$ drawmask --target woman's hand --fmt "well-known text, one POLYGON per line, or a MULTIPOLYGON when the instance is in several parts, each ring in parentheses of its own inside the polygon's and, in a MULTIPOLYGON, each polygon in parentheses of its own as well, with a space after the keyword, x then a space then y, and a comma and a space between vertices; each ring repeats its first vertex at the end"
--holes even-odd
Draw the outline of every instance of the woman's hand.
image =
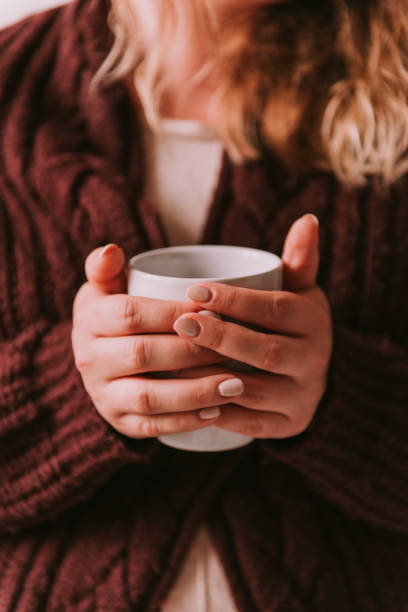
MULTIPOLYGON (((304 431, 310 423, 326 387, 326 378, 332 347, 332 338, 330 308, 323 292, 316 284, 318 265, 318 221, 313 215, 306 215, 293 224, 287 237, 282 257, 284 265, 284 291, 262 291, 239 288, 213 283, 203 283, 190 289, 188 295, 194 302, 193 309, 205 308, 264 329, 266 333, 249 329, 238 324, 204 316, 196 312, 182 315, 175 323, 174 330, 195 345, 211 349, 229 358, 254 366, 257 370, 252 373, 240 373, 245 389, 242 395, 231 404, 223 406, 216 424, 219 428, 260 438, 282 438, 296 435, 304 431)), ((199 380, 222 370, 218 368, 201 368, 182 371, 178 375, 199 380)))
POLYGON ((76 365, 82 377, 84 385, 100 415, 120 432, 130 437, 141 438, 204 428, 215 421, 219 413, 218 406, 231 400, 223 395, 225 388, 222 383, 235 376, 224 373, 206 377, 200 384, 193 380, 180 381, 167 373, 173 369, 188 368, 218 363, 223 359, 211 350, 199 347, 175 335, 172 328, 175 321, 183 313, 192 311, 189 302, 179 302, 133 297, 126 294, 126 282, 123 251, 114 245, 92 251, 86 262, 87 282, 79 290, 74 301, 72 341, 76 365), (153 378, 151 372, 161 373, 161 379, 153 378))

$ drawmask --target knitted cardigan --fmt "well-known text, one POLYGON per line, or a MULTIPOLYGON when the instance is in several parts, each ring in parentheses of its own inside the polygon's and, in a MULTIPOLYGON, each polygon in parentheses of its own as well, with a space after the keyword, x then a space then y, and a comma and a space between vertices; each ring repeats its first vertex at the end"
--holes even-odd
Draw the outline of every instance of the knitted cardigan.
POLYGON ((144 155, 137 113, 122 83, 90 98, 89 83, 112 42, 106 26, 106 6, 102 0, 79 0, 29 18, 0 31, 0 610, 24 612, 158 611, 174 582, 199 524, 207 523, 240 611, 309 612, 407 612, 408 608, 408 316, 408 178, 404 178, 380 195, 371 185, 354 190, 338 183, 331 173, 317 172, 295 179, 267 152, 260 161, 235 166, 225 155, 201 242, 257 247, 280 253, 289 227, 302 213, 313 212, 321 221, 321 263, 318 281, 330 300, 334 324, 334 347, 327 388, 311 426, 302 434, 286 440, 258 440, 244 448, 224 453, 190 453, 165 447, 156 440, 134 440, 117 433, 96 411, 74 364, 71 342, 72 302, 84 279, 84 260, 91 250, 110 241, 119 244, 128 256, 167 244, 154 204, 143 200, 144 155))

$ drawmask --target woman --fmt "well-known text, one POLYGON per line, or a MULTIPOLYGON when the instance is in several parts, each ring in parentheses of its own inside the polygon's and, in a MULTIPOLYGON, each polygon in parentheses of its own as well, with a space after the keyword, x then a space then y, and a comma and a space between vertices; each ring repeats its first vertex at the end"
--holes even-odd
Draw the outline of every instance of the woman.
POLYGON ((0 34, 2 251, 1 284, 1 501, 0 592, 5 610, 320 610, 406 610, 408 602, 407 571, 406 411, 407 389, 407 205, 408 94, 406 1, 329 2, 323 7, 311 0, 276 2, 219 0, 212 2, 101 2, 82 0, 18 23, 0 34), (284 253, 284 291, 267 294, 204 284, 184 302, 170 304, 126 297, 124 263, 130 255, 147 249, 186 241, 248 245, 284 253), (158 444, 156 435, 212 425, 250 434, 257 439, 247 447, 226 453, 185 453, 158 444), (196 313, 202 307, 265 327, 266 335, 196 313), (261 371, 237 375, 219 365, 228 356, 255 365, 261 371), (148 376, 155 371, 169 372, 169 379, 148 376))

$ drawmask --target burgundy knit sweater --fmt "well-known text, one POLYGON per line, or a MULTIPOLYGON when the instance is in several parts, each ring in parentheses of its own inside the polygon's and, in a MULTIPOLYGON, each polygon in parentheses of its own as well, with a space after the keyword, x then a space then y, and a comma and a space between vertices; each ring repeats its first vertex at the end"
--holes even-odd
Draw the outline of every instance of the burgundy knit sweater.
POLYGON ((88 93, 90 81, 110 46, 105 7, 100 0, 81 0, 27 19, 0 32, 0 611, 157 612, 174 582, 199 523, 207 522, 239 608, 243 612, 408 612, 408 287, 408 179, 402 180, 383 196, 370 187, 351 191, 327 173, 317 172, 300 180, 293 179, 269 153, 259 162, 236 167, 225 158, 201 242, 253 246, 279 253, 291 222, 306 212, 317 214, 321 223, 321 262, 319 282, 330 299, 334 322, 334 348, 327 390, 310 428, 293 439, 256 441, 243 449, 222 453, 190 453, 165 447, 155 440, 132 440, 118 433, 98 415, 75 367, 70 339, 73 298, 84 280, 84 260, 91 250, 110 241, 123 247, 127 256, 167 244, 154 205, 142 200, 144 161, 137 115, 124 86, 118 84, 91 100, 88 93))

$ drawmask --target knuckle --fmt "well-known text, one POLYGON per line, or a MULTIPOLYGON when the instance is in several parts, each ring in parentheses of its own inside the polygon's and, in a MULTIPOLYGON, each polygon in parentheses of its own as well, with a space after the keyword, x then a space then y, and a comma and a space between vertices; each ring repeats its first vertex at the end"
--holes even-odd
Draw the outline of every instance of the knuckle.
POLYGON ((127 411, 119 410, 118 409, 104 417, 115 429, 124 435, 133 438, 143 438, 144 436, 141 430, 141 422, 144 417, 136 417, 131 413, 127 411))
POLYGON ((77 369, 81 372, 87 369, 91 362, 90 357, 87 351, 85 351, 81 348, 74 348, 73 352, 74 354, 74 362, 77 369))
POLYGON ((125 355, 126 360, 129 364, 135 371, 139 371, 144 370, 148 366, 149 358, 147 344, 145 340, 141 337, 137 337, 129 342, 126 346, 125 355))
POLYGON ((131 327, 139 327, 141 322, 141 316, 140 309, 137 302, 134 297, 128 296, 122 301, 121 299, 121 304, 119 308, 119 318, 124 322, 126 326, 131 327))
POLYGON ((195 360, 203 354, 203 348, 199 345, 186 341, 185 346, 186 349, 189 357, 195 360))
POLYGON ((232 287, 230 287, 225 293, 223 297, 223 306, 227 313, 228 312, 235 310, 234 309, 235 304, 237 300, 237 294, 236 290, 232 287))
POLYGON ((169 323, 169 324, 173 325, 177 319, 181 316, 186 313, 184 307, 177 302, 173 303, 169 301, 166 305, 166 311, 165 315, 169 323))
POLYGON ((199 353, 200 345, 192 344, 191 341, 185 339, 185 338, 176 336, 175 339, 178 345, 177 348, 180 352, 179 354, 186 358, 191 357, 196 355, 199 353))
POLYGON ((264 314, 265 320, 271 323, 280 321, 283 318, 286 307, 286 304, 283 296, 272 292, 268 299, 264 300, 264 307, 265 311, 264 314))
POLYGON ((268 371, 272 371, 277 368, 280 363, 282 359, 282 347, 281 343, 275 340, 270 340, 265 343, 264 351, 263 362, 264 369, 268 371))
POLYGON ((149 393, 145 390, 140 390, 133 399, 133 405, 134 409, 137 414, 145 416, 152 415, 153 411, 151 399, 149 393))
POLYGON ((209 392, 206 380, 204 379, 196 379, 194 387, 194 394, 197 406, 200 407, 205 407, 210 399, 211 394, 209 392))
POLYGON ((160 434, 158 424, 156 419, 152 418, 146 418, 141 421, 140 427, 141 433, 144 437, 151 438, 156 437, 160 434))
POLYGON ((224 333, 222 327, 217 325, 218 326, 215 326, 213 330, 210 338, 208 342, 208 347, 216 351, 220 349, 221 348, 224 341, 224 333))
POLYGON ((95 381, 90 382, 89 384, 84 380, 84 384, 94 404, 98 411, 104 419, 112 424, 115 418, 115 412, 113 408, 106 404, 106 400, 103 385, 99 384, 95 384, 95 381))
POLYGON ((74 359, 75 365, 76 367, 79 372, 81 372, 85 371, 88 364, 86 359, 81 355, 75 355, 75 361, 74 359))

